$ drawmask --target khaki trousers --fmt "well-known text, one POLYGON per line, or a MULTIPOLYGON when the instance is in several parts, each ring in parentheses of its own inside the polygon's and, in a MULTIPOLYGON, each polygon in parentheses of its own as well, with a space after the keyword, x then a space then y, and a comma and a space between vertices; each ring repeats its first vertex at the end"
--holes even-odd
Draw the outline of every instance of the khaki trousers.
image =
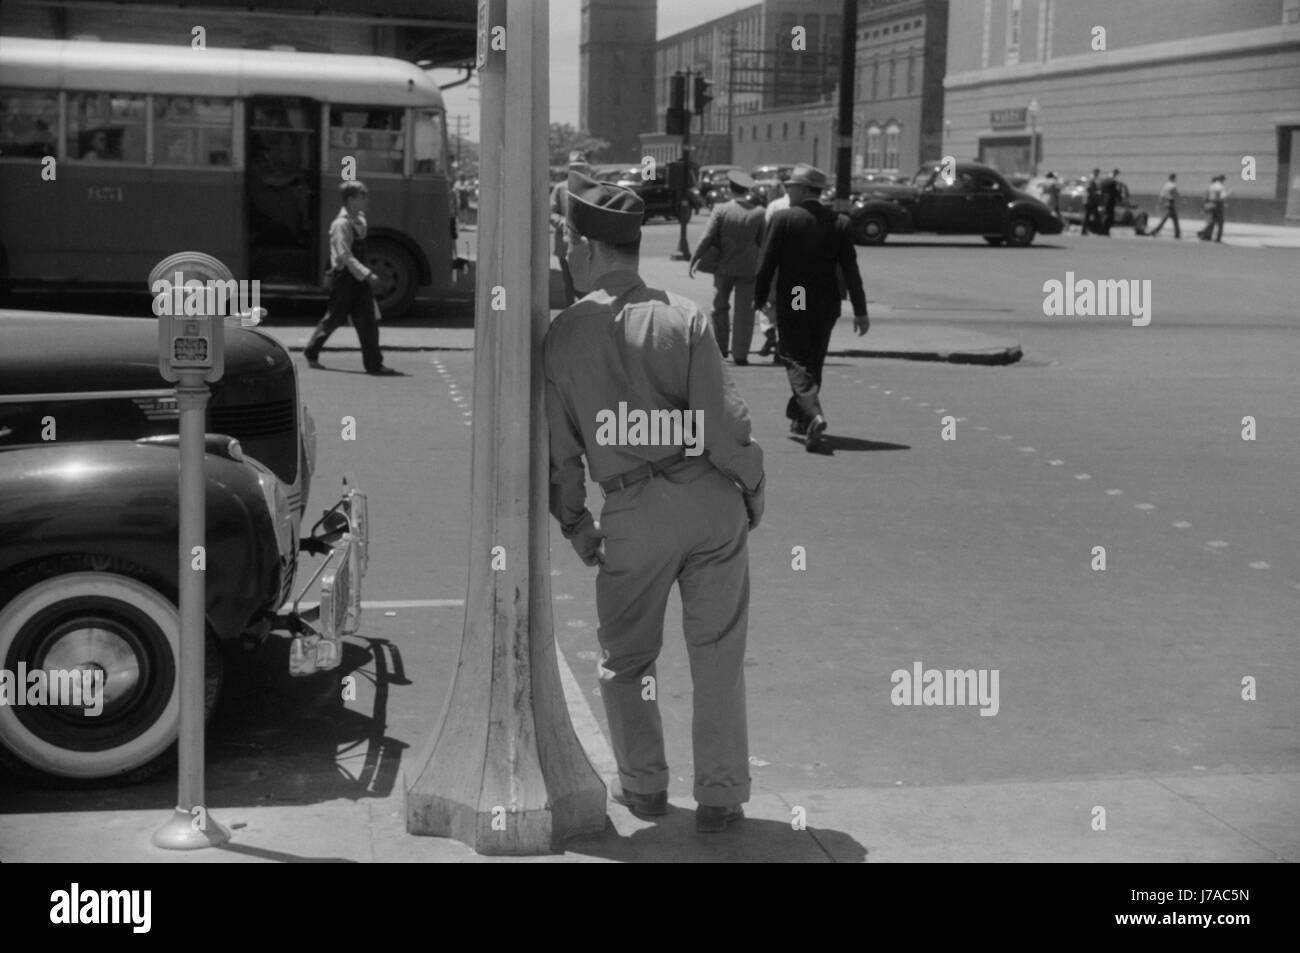
POLYGON ((689 656, 693 686, 694 797, 700 805, 728 806, 748 801, 750 792, 745 692, 743 668, 749 603, 748 520, 740 490, 703 458, 692 458, 647 481, 608 493, 601 517, 606 556, 597 578, 598 638, 603 651, 599 672, 613 749, 624 791, 649 795, 668 789, 669 777, 657 698, 664 689, 657 680, 656 661, 662 646, 664 620, 670 589, 677 583, 683 606, 683 628, 689 656))

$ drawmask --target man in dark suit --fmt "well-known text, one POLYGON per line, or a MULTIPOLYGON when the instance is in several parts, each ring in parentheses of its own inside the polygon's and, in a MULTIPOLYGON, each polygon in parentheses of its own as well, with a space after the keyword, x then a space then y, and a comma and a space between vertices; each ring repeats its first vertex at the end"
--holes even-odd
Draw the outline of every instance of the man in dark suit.
POLYGON ((1094 169, 1091 176, 1086 183, 1084 216, 1081 228, 1081 234, 1101 234, 1100 214, 1101 202, 1100 169, 1094 169))
POLYGON ((1115 214, 1116 208, 1123 196, 1125 186, 1119 181, 1120 169, 1114 169, 1109 177, 1103 179, 1100 186, 1103 204, 1102 234, 1109 235, 1115 221, 1115 214))
POLYGON ((827 423, 819 397, 823 367, 833 328, 840 314, 841 303, 837 270, 843 277, 853 306, 855 331, 862 336, 869 328, 866 299, 846 216, 838 216, 818 200, 828 181, 824 172, 805 163, 796 166, 786 186, 791 206, 775 214, 766 232, 755 287, 755 307, 765 306, 775 274, 777 287, 773 300, 777 320, 780 358, 785 362, 792 393, 786 411, 793 433, 806 435, 806 449, 813 453, 822 449, 827 423))

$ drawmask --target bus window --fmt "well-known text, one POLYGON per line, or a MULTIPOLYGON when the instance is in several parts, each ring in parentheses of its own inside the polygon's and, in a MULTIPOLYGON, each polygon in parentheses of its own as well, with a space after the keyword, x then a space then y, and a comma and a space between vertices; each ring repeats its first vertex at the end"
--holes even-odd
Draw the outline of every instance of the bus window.
POLYGON ((156 96, 154 103, 154 156, 156 165, 202 167, 230 167, 232 163, 233 105, 231 100, 180 96, 156 96))
POLYGON ((14 158, 19 157, 38 158, 55 154, 58 122, 58 95, 53 92, 2 90, 0 94, 0 158, 14 158))
POLYGON ((330 107, 330 167, 335 170, 341 169, 344 156, 355 157, 357 174, 375 173, 402 174, 405 143, 405 131, 403 127, 404 110, 339 106, 330 107))
POLYGON ((445 131, 442 112, 435 110, 417 110, 415 114, 414 145, 414 163, 413 170, 415 174, 446 174, 446 148, 445 131))
POLYGON ((109 161, 143 163, 145 159, 146 96, 140 95, 97 93, 69 93, 67 101, 67 141, 69 157, 86 161, 109 161))

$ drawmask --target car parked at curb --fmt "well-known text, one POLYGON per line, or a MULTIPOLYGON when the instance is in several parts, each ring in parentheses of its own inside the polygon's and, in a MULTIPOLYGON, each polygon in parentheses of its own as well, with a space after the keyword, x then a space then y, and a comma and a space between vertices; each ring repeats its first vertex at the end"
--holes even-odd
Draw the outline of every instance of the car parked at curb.
MULTIPOLYGON (((1060 212, 1062 220, 1071 225, 1082 225, 1084 219, 1089 177, 1079 176, 1065 181, 1062 188, 1060 198, 1060 212)), ((1149 214, 1131 201, 1128 187, 1120 182, 1120 201, 1116 204, 1114 226, 1133 228, 1136 234, 1141 235, 1145 234, 1149 220, 1149 214)))
POLYGON ((732 198, 727 173, 734 171, 744 171, 743 166, 716 164, 701 166, 699 180, 699 190, 702 196, 706 207, 711 210, 715 204, 724 203, 732 198))
MULTIPOLYGON (((178 412, 173 389, 162 380, 157 363, 158 325, 146 318, 0 310, 0 666, 4 672, 90 672, 102 678, 102 711, 65 704, 0 704, 0 759, 12 769, 74 779, 138 780, 158 770, 176 739, 179 721, 178 412)), ((258 644, 273 633, 292 638, 291 675, 331 669, 341 661, 341 638, 357 630, 369 545, 365 494, 349 482, 306 539, 300 539, 316 458, 314 423, 300 396, 296 370, 286 349, 267 333, 228 318, 225 333, 225 373, 211 388, 205 449, 207 535, 205 545, 208 713, 220 692, 223 647, 258 644), (296 597, 293 590, 302 552, 326 558, 296 597), (319 608, 299 612, 299 601, 319 578, 319 608)))
MULTIPOLYGON (((611 183, 636 193, 645 202, 644 223, 656 217, 661 217, 676 221, 680 217, 676 191, 669 186, 666 165, 658 164, 653 178, 647 180, 643 178, 641 166, 603 166, 595 170, 594 179, 611 183)), ((704 208, 704 201, 697 187, 692 187, 687 194, 691 214, 704 208)))
POLYGON ((1028 246, 1038 234, 1055 235, 1063 231, 1064 223, 1039 200, 1011 186, 1005 177, 990 167, 974 163, 956 163, 946 176, 941 161, 925 163, 907 186, 871 183, 853 203, 850 219, 855 244, 881 245, 891 233, 979 234, 991 245, 1028 246))

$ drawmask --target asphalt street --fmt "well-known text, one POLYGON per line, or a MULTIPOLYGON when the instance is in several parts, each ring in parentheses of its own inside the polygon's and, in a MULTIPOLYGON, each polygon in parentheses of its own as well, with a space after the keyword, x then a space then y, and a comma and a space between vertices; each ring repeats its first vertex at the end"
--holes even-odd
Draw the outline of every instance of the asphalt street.
MULTIPOLYGON (((1019 342, 1025 358, 1004 368, 840 357, 828 362, 824 392, 832 452, 814 456, 787 435, 785 372, 763 361, 729 370, 750 407, 768 462, 767 517, 750 539, 752 594, 747 673, 754 792, 1278 773, 1300 771, 1295 725, 1300 722, 1300 510, 1295 500, 1300 444, 1295 252, 1117 235, 1111 238, 1056 236, 1019 250, 927 237, 858 250, 875 327, 959 326, 1019 342), (1151 280, 1151 324, 1136 328, 1127 317, 1047 317, 1043 284, 1075 278, 1151 280), (998 670, 998 709, 892 705, 892 672, 924 668, 998 670), (1245 416, 1255 418, 1256 440, 1241 439, 1245 416), (796 546, 806 551, 806 570, 791 568, 796 546), (1257 700, 1242 700, 1246 678, 1256 681, 1257 700), (1106 570, 1094 570, 1096 546, 1105 547, 1106 570), (942 439, 947 416, 956 439, 942 439)), ((456 661, 467 576, 473 352, 467 350, 390 352, 387 362, 409 376, 381 380, 362 374, 358 352, 325 352, 326 371, 303 370, 304 397, 318 419, 320 467, 310 509, 318 510, 346 471, 369 491, 373 531, 363 630, 344 665, 358 679, 356 700, 340 700, 336 678, 286 679, 281 644, 233 676, 210 732, 209 801, 213 808, 384 797, 393 793, 400 758, 433 730, 456 661), (356 441, 340 439, 342 417, 356 417, 356 441)), ((558 644, 603 730, 596 663, 594 576, 552 527, 553 617, 558 644)), ((676 597, 670 605, 658 680, 676 803, 690 805, 690 681, 676 597)), ((0 777, 0 813, 169 806, 173 782, 167 777, 133 788, 43 790, 0 777)), ((659 223, 645 231, 647 270, 707 306, 709 281, 668 262, 677 227, 659 223)), ((1263 792, 1252 822, 1270 824, 1296 810, 1263 792)), ((315 310, 286 309, 300 323, 315 310)))

